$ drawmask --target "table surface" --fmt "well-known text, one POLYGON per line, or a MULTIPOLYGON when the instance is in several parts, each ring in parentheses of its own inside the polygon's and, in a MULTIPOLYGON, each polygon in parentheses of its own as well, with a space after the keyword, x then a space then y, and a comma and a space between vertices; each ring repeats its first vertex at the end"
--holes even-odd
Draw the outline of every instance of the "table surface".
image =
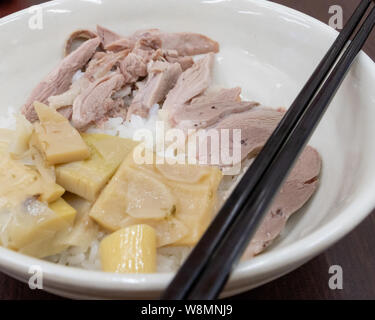
MULTIPOLYGON (((273 299, 375 299, 375 246, 371 246, 375 243, 375 211, 351 233, 328 250, 292 273, 261 287, 234 297, 231 299, 252 299, 256 300, 273 299), (340 265, 343 270, 343 290, 331 290, 328 285, 330 275, 328 271, 331 265, 340 265)), ((306 13, 328 24, 330 16, 328 8, 332 5, 339 5, 343 8, 344 20, 346 21, 360 0, 275 0, 279 3, 306 13)), ((0 273, 0 299, 62 299, 41 290, 31 290, 24 284, 0 273)), ((46 1, 40 0, 0 0, 0 18, 17 11, 46 1)), ((364 50, 375 60, 375 35, 373 32, 364 50)))

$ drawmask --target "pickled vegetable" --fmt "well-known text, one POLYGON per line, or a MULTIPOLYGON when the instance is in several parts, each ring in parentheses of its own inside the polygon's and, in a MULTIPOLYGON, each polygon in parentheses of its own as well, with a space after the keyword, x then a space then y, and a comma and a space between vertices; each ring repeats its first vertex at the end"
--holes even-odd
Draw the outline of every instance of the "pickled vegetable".
POLYGON ((152 273, 156 271, 156 237, 155 230, 151 227, 147 225, 135 225, 130 227, 119 230, 108 236, 101 241, 100 248, 100 257, 102 270, 107 272, 124 273, 152 273))
POLYGON ((215 167, 184 165, 179 164, 173 165, 165 164, 161 165, 155 164, 141 165, 134 162, 133 154, 129 154, 94 204, 89 215, 103 227, 113 232, 128 225, 144 223, 151 225, 157 232, 158 246, 172 245, 195 245, 207 227, 212 218, 213 209, 216 199, 216 192, 222 177, 221 171, 215 167))
POLYGON ((88 158, 90 154, 89 149, 82 139, 80 135, 76 129, 72 127, 68 120, 54 109, 40 103, 35 102, 34 106, 40 120, 41 121, 34 124, 38 149, 42 152, 46 160, 51 164, 67 163, 69 162, 81 160, 88 158))
POLYGON ((116 171, 122 161, 137 143, 131 140, 103 134, 83 134, 82 136, 85 142, 90 147, 90 157, 85 160, 57 166, 56 169, 57 182, 67 190, 89 201, 94 201, 101 190, 116 171))

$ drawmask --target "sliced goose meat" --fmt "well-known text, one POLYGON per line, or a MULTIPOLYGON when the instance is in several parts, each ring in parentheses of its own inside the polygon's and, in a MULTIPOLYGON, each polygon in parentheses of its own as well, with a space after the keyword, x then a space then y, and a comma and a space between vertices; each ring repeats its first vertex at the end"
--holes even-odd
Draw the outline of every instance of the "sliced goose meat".
POLYGON ((258 103, 249 101, 224 101, 218 101, 214 103, 197 103, 188 105, 179 113, 175 114, 174 120, 177 124, 176 127, 183 129, 187 129, 191 128, 198 129, 206 128, 214 125, 226 117, 232 114, 241 113, 249 110, 254 107, 260 105, 258 103))
POLYGON ((117 52, 125 50, 130 50, 134 48, 135 42, 133 39, 125 38, 121 38, 123 39, 120 39, 110 43, 104 47, 104 49, 113 52, 117 52))
POLYGON ((120 69, 124 77, 125 81, 125 83, 133 83, 137 81, 140 77, 145 77, 147 74, 147 61, 145 61, 144 57, 135 53, 131 52, 126 56, 126 57, 120 64, 120 69))
MULTIPOLYGON (((280 191, 271 207, 270 211, 265 218, 246 251, 243 258, 250 258, 264 250, 280 233, 283 229, 288 218, 305 204, 313 194, 318 186, 318 178, 321 168, 321 160, 318 152, 314 149, 308 146, 303 152, 280 191)), ((264 108, 259 108, 227 116, 212 127, 217 130, 224 129, 241 129, 241 139, 240 146, 242 159, 249 156, 254 157, 262 148, 283 116, 284 112, 276 110, 264 108)), ((203 154, 199 154, 198 158, 210 161, 210 159, 218 159, 222 154, 221 149, 219 155, 212 155, 209 137, 206 141, 203 140, 199 143, 206 143, 207 148, 202 148, 199 144, 199 151, 208 151, 207 157, 203 154)), ((229 154, 234 154, 233 148, 235 148, 233 141, 229 140, 229 154)))
POLYGON ((210 52, 217 53, 219 50, 219 44, 215 41, 201 34, 192 33, 184 32, 179 33, 160 33, 160 37, 162 42, 162 49, 172 49, 177 51, 179 55, 184 56, 186 55, 189 56, 208 53, 210 52))
POLYGON ((114 67, 118 66, 120 61, 124 59, 129 53, 129 50, 125 50, 115 53, 109 52, 99 56, 91 60, 88 65, 84 76, 92 82, 108 74, 114 67))
POLYGON ((90 30, 83 29, 81 30, 77 30, 71 34, 67 40, 66 41, 64 48, 64 56, 66 56, 70 54, 72 52, 73 44, 76 40, 80 39, 87 40, 92 39, 98 37, 98 35, 90 30))
POLYGON ((159 36, 161 41, 161 48, 165 50, 176 50, 180 56, 189 56, 208 53, 212 52, 216 54, 219 50, 219 44, 215 41, 204 35, 200 34, 187 32, 171 33, 163 32, 157 29, 150 29, 148 30, 141 30, 134 33, 132 37, 137 39, 141 38, 146 34, 151 34, 159 36))
POLYGON ((153 29, 143 29, 135 31, 130 37, 136 40, 136 41, 148 34, 152 34, 156 35, 160 34, 161 31, 160 30, 156 28, 151 28, 153 29))
POLYGON ((211 82, 213 63, 214 65, 214 54, 210 53, 198 61, 190 68, 183 72, 180 76, 174 88, 169 92, 163 105, 163 110, 172 126, 176 126, 176 122, 173 117, 182 110, 186 105, 190 101, 195 97, 203 93, 209 86, 211 82))
POLYGON ((113 108, 107 113, 107 117, 110 118, 114 118, 119 117, 123 119, 124 120, 126 120, 127 112, 128 109, 127 108, 124 104, 124 100, 122 99, 116 99, 113 108))
POLYGON ((182 71, 184 71, 189 68, 194 64, 194 61, 192 57, 190 56, 179 56, 177 51, 175 50, 162 50, 162 55, 165 60, 171 63, 175 63, 175 62, 179 63, 182 69, 182 71))
POLYGON ((107 113, 101 118, 96 120, 95 124, 100 127, 101 125, 102 124, 110 118, 115 118, 119 117, 123 119, 124 120, 126 120, 127 111, 128 109, 124 102, 124 99, 120 98, 116 98, 116 94, 114 94, 113 97, 113 103, 111 103, 110 107, 107 113))
POLYGON ((255 102, 240 101, 241 88, 237 87, 238 88, 226 89, 221 89, 215 92, 210 92, 193 99, 191 103, 185 106, 180 112, 175 115, 174 120, 176 124, 176 127, 183 129, 187 129, 191 128, 198 129, 206 128, 214 125, 227 116, 231 114, 247 111, 254 107, 260 105, 255 102))
POLYGON ((190 56, 179 56, 176 50, 163 50, 159 48, 153 51, 148 51, 146 58, 147 59, 153 61, 158 61, 174 63, 179 63, 182 69, 182 71, 184 71, 189 68, 194 64, 194 59, 190 56))
POLYGON ((100 43, 100 38, 94 38, 83 43, 80 47, 64 58, 54 70, 48 74, 46 78, 39 83, 34 89, 22 108, 22 112, 29 121, 33 122, 37 120, 38 118, 33 106, 33 102, 38 101, 42 103, 46 103, 48 98, 51 96, 60 94, 68 90, 72 82, 73 75, 85 65, 93 55, 100 43))
POLYGON ((99 25, 97 25, 97 33, 100 38, 101 43, 103 48, 107 51, 106 47, 110 44, 121 39, 123 39, 123 37, 112 31, 106 28, 99 25))
POLYGON ((165 58, 167 59, 165 60, 171 63, 175 63, 175 62, 179 63, 182 69, 182 71, 184 71, 191 67, 194 63, 194 60, 189 56, 176 56, 178 57, 168 56, 168 54, 165 58))
POLYGON ((104 49, 109 51, 116 52, 128 49, 132 50, 133 48, 137 47, 144 50, 144 47, 150 48, 155 47, 154 49, 161 47, 161 40, 157 33, 151 32, 146 31, 141 33, 143 35, 137 36, 123 37, 112 31, 101 26, 97 26, 97 30, 98 34, 101 39, 101 42, 104 49))
POLYGON ((160 40, 162 49, 167 50, 176 50, 180 56, 190 56, 199 54, 203 54, 211 52, 217 53, 219 50, 219 44, 215 41, 201 34, 187 32, 171 33, 163 32, 158 29, 138 30, 132 36, 126 37, 121 36, 114 32, 104 27, 98 26, 97 28, 97 32, 101 40, 104 49, 112 51, 117 51, 126 49, 130 49, 134 46, 136 42, 145 37, 151 36, 157 36, 160 40))
MULTIPOLYGON (((241 139, 240 143, 241 153, 241 160, 249 156, 252 157, 258 153, 264 145, 282 118, 285 113, 268 108, 256 108, 243 112, 230 114, 212 127, 217 130, 226 129, 232 130, 237 129, 241 130, 241 139)), ((229 153, 232 154, 237 145, 232 139, 229 139, 229 153)), ((213 156, 209 151, 208 155, 210 160, 213 156)))
POLYGON ((49 97, 48 100, 50 106, 54 108, 58 109, 65 106, 72 106, 75 99, 82 91, 88 87, 90 83, 103 77, 109 73, 114 68, 118 65, 119 61, 125 57, 128 53, 128 51, 120 51, 122 52, 114 53, 110 52, 108 53, 100 52, 96 53, 92 59, 87 66, 86 71, 81 78, 76 81, 72 83, 71 87, 65 92, 59 95, 49 97))
POLYGON ((215 103, 224 101, 231 102, 237 102, 241 101, 241 97, 240 96, 241 92, 241 88, 240 87, 237 87, 228 89, 225 88, 219 89, 214 90, 210 88, 207 90, 201 95, 193 99, 192 98, 191 104, 215 104, 215 103))
POLYGON ((70 120, 72 116, 72 106, 70 105, 63 107, 58 110, 59 113, 63 115, 66 119, 70 120))
POLYGON ((124 77, 118 73, 113 73, 97 80, 89 85, 87 89, 83 90, 79 96, 74 100, 72 120, 74 126, 79 129, 82 129, 91 123, 99 120, 112 109, 115 103, 112 96, 116 91, 120 90, 124 83, 124 77))
MULTIPOLYGON (((170 63, 160 60, 155 60, 157 61, 152 61, 148 66, 148 73, 150 74, 154 73, 159 73, 164 72, 169 66, 170 68, 170 63)), ((180 73, 179 76, 181 73, 180 71, 180 73)), ((143 86, 142 84, 141 86, 143 86)))
POLYGON ((162 42, 160 38, 159 34, 152 33, 148 32, 146 32, 135 42, 134 49, 138 49, 147 51, 161 49, 162 47, 162 42))
POLYGON ((303 206, 307 202, 317 189, 319 183, 318 178, 321 168, 321 159, 318 152, 314 148, 307 146, 288 177, 274 201, 269 212, 266 216, 260 227, 254 236, 244 254, 243 259, 248 259, 258 254, 266 248, 282 231, 289 217, 303 206))
POLYGON ((103 58, 107 53, 103 51, 96 51, 92 58, 93 61, 94 59, 97 60, 103 58))
POLYGON ((132 83, 136 82, 139 78, 147 76, 147 64, 154 58, 155 52, 160 46, 160 41, 152 35, 148 34, 142 38, 137 41, 132 52, 129 53, 126 58, 121 61, 120 65, 120 69, 124 76, 126 83, 132 83))
POLYGON ((167 62, 155 62, 156 67, 150 69, 152 69, 145 84, 137 93, 134 98, 132 103, 129 108, 127 118, 129 121, 133 113, 143 117, 147 117, 150 109, 155 104, 161 102, 169 91, 173 88, 182 72, 181 66, 177 63, 171 64, 167 62))

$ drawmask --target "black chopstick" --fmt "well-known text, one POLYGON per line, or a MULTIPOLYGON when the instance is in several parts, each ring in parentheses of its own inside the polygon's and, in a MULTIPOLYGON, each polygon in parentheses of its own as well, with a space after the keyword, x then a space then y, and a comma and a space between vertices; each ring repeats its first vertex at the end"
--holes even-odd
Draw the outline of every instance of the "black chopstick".
MULTIPOLYGON (((239 213, 243 212, 245 204, 252 204, 247 199, 262 176, 285 142, 293 128, 318 88, 322 83, 348 41, 351 35, 359 23, 371 2, 363 0, 351 18, 301 92, 265 146, 232 194, 187 260, 162 297, 165 299, 179 299, 201 297, 197 295, 190 294, 201 278, 202 271, 207 270, 208 263, 215 257, 215 250, 221 242, 222 239, 226 239, 225 235, 236 220, 235 218, 239 213)), ((215 297, 220 290, 226 279, 218 281, 216 277, 214 283, 210 283, 211 288, 203 298, 210 298, 215 297)), ((227 264, 231 267, 234 260, 227 264)), ((240 252, 243 248, 236 248, 240 252)), ((228 275, 230 270, 224 274, 228 275)))
POLYGON ((369 15, 356 36, 331 73, 325 83, 301 118, 294 130, 251 195, 241 212, 241 217, 237 219, 235 223, 212 255, 209 264, 201 275, 201 279, 189 292, 188 299, 211 299, 216 297, 224 285, 233 266, 233 261, 238 261, 252 236, 255 232, 264 215, 287 175, 315 129, 344 78, 352 63, 364 44, 375 24, 375 7, 369 15))

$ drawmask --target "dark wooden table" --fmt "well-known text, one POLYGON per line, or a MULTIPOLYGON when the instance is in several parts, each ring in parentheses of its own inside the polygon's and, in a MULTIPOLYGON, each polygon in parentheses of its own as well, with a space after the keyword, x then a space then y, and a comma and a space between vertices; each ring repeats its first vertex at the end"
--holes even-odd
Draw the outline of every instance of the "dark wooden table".
MULTIPOLYGON (((252 299, 256 300, 265 299, 375 299, 375 212, 373 212, 359 227, 330 249, 292 273, 261 287, 237 296, 231 299, 252 299), (330 276, 328 272, 330 265, 340 265, 343 270, 343 290, 331 290, 327 284, 330 276)), ((327 23, 330 17, 329 10, 330 5, 341 5, 346 20, 360 0, 277 0, 274 1, 306 13, 327 23)), ((39 290, 31 291, 26 285, 0 273, 0 299, 60 299, 60 298, 39 290)), ((42 0, 0 0, 0 17, 4 16, 32 5, 46 2, 42 0)), ((374 32, 366 45, 365 50, 375 61, 375 37, 374 32)))

